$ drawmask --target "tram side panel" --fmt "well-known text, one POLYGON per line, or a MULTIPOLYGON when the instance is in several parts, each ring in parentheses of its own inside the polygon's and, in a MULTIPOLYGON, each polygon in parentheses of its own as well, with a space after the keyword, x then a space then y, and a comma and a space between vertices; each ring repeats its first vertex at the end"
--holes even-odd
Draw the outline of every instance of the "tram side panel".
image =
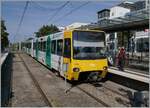
POLYGON ((34 54, 33 49, 33 44, 34 40, 32 38, 31 43, 31 51, 30 54, 32 58, 34 54))
POLYGON ((35 43, 37 43, 35 45, 34 56, 38 61, 45 65, 46 65, 46 43, 47 39, 46 41, 47 37, 41 37, 37 39, 35 43))
POLYGON ((51 36, 51 68, 55 69, 56 71, 60 73, 61 76, 63 76, 62 72, 63 70, 62 71, 63 58, 62 54, 63 48, 63 32, 58 33, 54 34, 51 36))

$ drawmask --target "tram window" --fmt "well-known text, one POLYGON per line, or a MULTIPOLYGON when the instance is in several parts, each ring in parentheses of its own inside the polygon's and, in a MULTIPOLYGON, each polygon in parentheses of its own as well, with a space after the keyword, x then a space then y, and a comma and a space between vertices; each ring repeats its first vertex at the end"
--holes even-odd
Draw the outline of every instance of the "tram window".
POLYGON ((40 51, 42 51, 42 42, 40 42, 40 51))
POLYGON ((27 48, 29 48, 29 43, 27 43, 27 48))
POLYGON ((35 45, 34 43, 35 46, 35 50, 37 47, 37 42, 35 42, 35 45))
POLYGON ((29 49, 30 47, 30 43, 29 42, 27 46, 28 46, 29 49))
POLYGON ((42 50, 45 51, 46 49, 46 41, 45 41, 41 44, 43 45, 42 50))
POLYGON ((70 58, 71 56, 71 42, 70 38, 66 38, 64 41, 64 52, 63 56, 66 57, 70 58))
POLYGON ((40 41, 40 52, 42 49, 42 43, 40 41))
POLYGON ((43 51, 43 42, 41 42, 41 51, 43 51))
POLYGON ((38 42, 38 49, 41 50, 41 42, 38 42))
POLYGON ((35 41, 33 44, 33 49, 35 49, 35 41))
POLYGON ((52 40, 51 52, 52 54, 56 54, 56 40, 52 40))
POLYGON ((43 42, 41 42, 41 51, 43 51, 43 42))
POLYGON ((42 46, 43 48, 42 43, 42 42, 40 42, 40 49, 42 52, 42 46))
POLYGON ((33 45, 33 49, 36 49, 36 42, 34 42, 33 45))
POLYGON ((31 43, 29 43, 29 48, 31 48, 31 43))
POLYGON ((62 56, 63 43, 63 40, 57 40, 57 55, 62 56))

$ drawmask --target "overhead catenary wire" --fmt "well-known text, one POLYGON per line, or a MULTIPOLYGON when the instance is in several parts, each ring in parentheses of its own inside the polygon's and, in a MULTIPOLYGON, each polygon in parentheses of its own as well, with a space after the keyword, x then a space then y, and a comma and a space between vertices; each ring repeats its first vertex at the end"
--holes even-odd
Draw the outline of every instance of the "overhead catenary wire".
MULTIPOLYGON (((20 21, 17 28, 16 33, 14 37, 14 39, 16 35, 17 36, 21 27, 25 14, 26 11, 28 7, 29 1, 27 1, 24 8, 20 21)), ((15 42, 15 39, 14 40, 15 42)))
MULTIPOLYGON (((19 23, 17 28, 16 33, 14 37, 14 39, 16 35, 17 36, 20 30, 24 17, 29 4, 29 1, 26 1, 26 2, 22 15, 19 23)), ((60 18, 59 18, 53 21, 57 22, 55 21, 60 21, 61 20, 67 16, 68 16, 79 9, 86 5, 90 3, 89 1, 73 9, 60 18)), ((52 21, 54 17, 56 17, 59 12, 67 5, 68 5, 69 1, 66 2, 58 8, 57 8, 55 13, 50 17, 46 24, 50 21, 52 21)))
POLYGON ((85 3, 84 3, 77 7, 72 9, 72 10, 67 13, 61 17, 53 21, 53 22, 57 22, 63 19, 71 14, 81 8, 90 3, 90 1, 89 1, 85 3))
POLYGON ((46 23, 46 24, 50 22, 48 21, 52 21, 53 18, 56 17, 57 14, 70 2, 68 1, 62 5, 54 14, 50 17, 46 23))
POLYGON ((50 11, 54 11, 60 9, 61 6, 62 8, 62 5, 58 7, 55 8, 45 7, 34 1, 29 1, 38 8, 44 10, 50 11))

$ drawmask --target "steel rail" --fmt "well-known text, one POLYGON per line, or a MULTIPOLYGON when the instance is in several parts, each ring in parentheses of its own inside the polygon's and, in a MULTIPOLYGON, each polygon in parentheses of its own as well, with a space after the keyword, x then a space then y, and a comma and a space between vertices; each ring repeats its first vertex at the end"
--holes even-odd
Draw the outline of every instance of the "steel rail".
POLYGON ((100 99, 94 96, 87 91, 81 88, 82 87, 77 87, 78 89, 85 93, 92 98, 103 105, 105 107, 111 107, 111 106, 104 102, 100 99))

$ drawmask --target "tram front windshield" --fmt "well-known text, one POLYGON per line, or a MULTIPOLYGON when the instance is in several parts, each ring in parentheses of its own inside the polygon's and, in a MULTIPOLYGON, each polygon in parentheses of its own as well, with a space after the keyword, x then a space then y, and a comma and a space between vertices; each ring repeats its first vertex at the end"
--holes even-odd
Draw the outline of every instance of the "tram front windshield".
POLYGON ((105 55, 105 36, 104 32, 99 32, 83 31, 74 31, 73 34, 73 58, 76 59, 83 59, 87 60, 92 59, 97 59, 106 58, 105 55))

